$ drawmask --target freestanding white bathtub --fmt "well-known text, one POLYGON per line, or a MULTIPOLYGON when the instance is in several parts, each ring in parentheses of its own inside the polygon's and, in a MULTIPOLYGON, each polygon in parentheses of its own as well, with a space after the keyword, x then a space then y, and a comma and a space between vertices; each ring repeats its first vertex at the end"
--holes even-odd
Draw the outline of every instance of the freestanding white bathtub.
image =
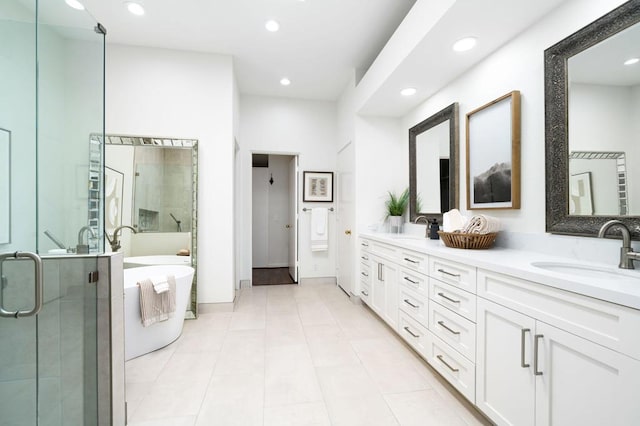
POLYGON ((125 360, 129 360, 161 348, 173 342, 180 336, 183 326, 186 310, 190 297, 194 271, 193 267, 178 265, 158 265, 124 269, 124 316, 125 338, 125 360), (148 327, 143 327, 140 314, 139 288, 137 282, 153 276, 161 276, 163 275, 174 275, 176 280, 176 311, 173 317, 165 321, 153 324, 148 327))

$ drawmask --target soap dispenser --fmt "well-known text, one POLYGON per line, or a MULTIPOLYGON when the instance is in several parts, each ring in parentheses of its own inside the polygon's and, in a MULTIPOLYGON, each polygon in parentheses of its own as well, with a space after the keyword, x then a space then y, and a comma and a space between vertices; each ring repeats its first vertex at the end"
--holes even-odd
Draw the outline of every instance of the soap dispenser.
POLYGON ((439 235, 438 233, 439 229, 439 225, 437 221, 438 220, 434 218, 430 224, 429 233, 429 237, 430 239, 435 240, 439 239, 439 235))

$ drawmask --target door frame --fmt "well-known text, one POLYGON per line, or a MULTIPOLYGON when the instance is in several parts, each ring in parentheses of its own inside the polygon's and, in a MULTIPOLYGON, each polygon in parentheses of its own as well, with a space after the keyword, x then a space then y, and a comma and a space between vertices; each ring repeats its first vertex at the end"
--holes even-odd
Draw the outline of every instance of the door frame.
MULTIPOLYGON (((253 271, 253 231, 253 184, 250 178, 247 186, 249 194, 246 198, 250 204, 245 207, 251 213, 247 224, 249 231, 249 235, 246 239, 248 246, 245 251, 250 257, 249 264, 249 272, 253 271)), ((252 156, 255 154, 296 157, 298 170, 300 166, 300 152, 284 151, 256 149, 248 150, 248 158, 245 170, 249 170, 246 176, 252 176, 252 156)), ((296 220, 294 224, 294 233, 295 231, 299 241, 299 222, 300 190, 301 186, 299 173, 298 171, 297 181, 296 207, 296 220)), ((300 267, 299 252, 299 244, 296 244, 297 251, 295 254, 298 279, 296 284, 300 283, 299 271, 300 267)), ((253 287, 253 282, 251 278, 251 287, 253 287)))

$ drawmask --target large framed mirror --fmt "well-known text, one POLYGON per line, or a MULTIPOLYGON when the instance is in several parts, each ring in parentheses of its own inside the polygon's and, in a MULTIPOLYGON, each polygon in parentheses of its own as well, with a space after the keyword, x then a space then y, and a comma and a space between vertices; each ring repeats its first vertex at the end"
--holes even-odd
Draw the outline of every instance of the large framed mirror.
POLYGON ((459 187, 458 183, 459 169, 459 121, 458 104, 454 103, 445 108, 409 129, 409 161, 410 179, 409 183, 410 203, 410 220, 415 221, 417 217, 424 216, 429 220, 435 218, 442 224, 442 214, 459 206, 459 187))
POLYGON ((640 92, 640 1, 634 0, 626 3, 546 50, 545 57, 546 228, 547 232, 595 237, 603 223, 613 219, 621 220, 628 226, 634 239, 640 239, 640 169, 625 166, 640 162, 640 92))
MULTIPOLYGON (((104 172, 104 230, 107 235, 113 235, 114 230, 123 225, 132 227, 137 233, 126 231, 121 233, 125 268, 161 263, 178 264, 189 264, 197 269, 197 202, 198 140, 191 139, 145 137, 106 134, 105 139, 104 172)), ((197 272, 193 280, 190 310, 193 317, 197 316, 197 272)))

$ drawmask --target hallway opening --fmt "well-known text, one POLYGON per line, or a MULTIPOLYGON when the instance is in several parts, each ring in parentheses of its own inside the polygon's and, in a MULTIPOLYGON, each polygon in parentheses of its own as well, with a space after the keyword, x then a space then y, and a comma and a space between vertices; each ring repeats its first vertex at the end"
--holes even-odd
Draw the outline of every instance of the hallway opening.
POLYGON ((290 284, 298 282, 298 220, 297 215, 298 185, 297 156, 254 153, 252 157, 252 285, 290 284))

